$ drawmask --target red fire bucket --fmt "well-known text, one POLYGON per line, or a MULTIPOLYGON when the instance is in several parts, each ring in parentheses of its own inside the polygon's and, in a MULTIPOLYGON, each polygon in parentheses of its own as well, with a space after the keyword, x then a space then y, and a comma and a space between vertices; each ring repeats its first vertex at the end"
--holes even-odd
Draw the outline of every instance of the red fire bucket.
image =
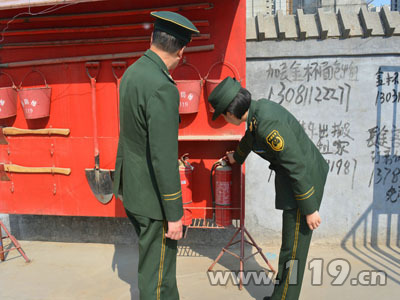
POLYGON ((192 179, 193 167, 188 161, 187 153, 180 158, 179 163, 179 168, 181 184, 183 209, 184 214, 182 218, 182 223, 186 226, 191 225, 192 221, 192 212, 190 208, 192 201, 192 188, 193 184, 192 179))
POLYGON ((11 77, 11 76, 6 73, 2 72, 0 72, 0 76, 3 75, 7 76, 10 80, 12 84, 12 86, 8 87, 1 87, 0 90, 0 119, 3 119, 15 116, 17 112, 17 88, 14 83, 14 82, 11 77))
MULTIPOLYGON (((206 85, 207 97, 209 96, 214 89, 222 80, 207 80, 206 78, 206 85)), ((213 113, 215 111, 213 107, 212 107, 210 103, 208 103, 209 109, 210 112, 213 113)))
MULTIPOLYGON (((223 79, 208 79, 209 76, 214 67, 220 64, 224 65, 230 69, 239 82, 241 81, 239 73, 236 67, 232 64, 227 62, 221 61, 214 63, 210 68, 205 78, 204 77, 205 82, 207 97, 209 97, 209 96, 214 89, 222 80, 223 79)), ((213 107, 208 103, 209 110, 212 114, 214 111, 213 107)))
POLYGON ((26 74, 22 80, 18 92, 20 100, 24 113, 25 119, 36 119, 41 118, 48 117, 50 112, 51 92, 51 87, 49 87, 43 74, 37 70, 33 70, 26 74), (45 85, 44 87, 22 88, 23 81, 27 76, 34 72, 39 73, 42 77, 44 81, 45 85))
POLYGON ((201 93, 202 85, 203 80, 199 72, 195 66, 184 61, 180 66, 187 66, 193 69, 198 75, 200 79, 198 80, 175 80, 179 92, 180 98, 179 113, 184 114, 197 113, 198 111, 201 93))

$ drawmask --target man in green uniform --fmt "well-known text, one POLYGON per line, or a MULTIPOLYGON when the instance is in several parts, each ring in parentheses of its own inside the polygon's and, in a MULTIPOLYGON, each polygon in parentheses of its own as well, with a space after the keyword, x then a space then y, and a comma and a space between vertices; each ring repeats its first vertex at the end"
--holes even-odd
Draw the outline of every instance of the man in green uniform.
POLYGON ((227 77, 213 91, 208 100, 215 109, 213 120, 222 114, 227 122, 237 125, 247 121, 247 129, 235 152, 227 152, 229 160, 232 164, 236 162, 242 164, 252 150, 265 160, 270 162, 269 168, 275 171, 275 186, 276 192, 275 207, 283 211, 282 243, 280 253, 277 280, 272 296, 263 299, 283 300, 288 299, 294 300, 299 298, 312 231, 320 225, 321 219, 318 211, 321 203, 324 187, 328 171, 328 165, 318 150, 309 138, 300 124, 293 115, 277 103, 264 99, 256 101, 251 101, 251 94, 245 89, 233 78, 227 77))
POLYGON ((122 194, 125 210, 139 238, 139 253, 138 282, 141 300, 178 300, 179 296, 176 280, 176 264, 177 242, 182 236, 182 225, 181 218, 183 214, 182 199, 178 161, 179 92, 168 70, 175 69, 182 57, 185 46, 191 41, 191 35, 199 32, 188 19, 176 13, 164 11, 150 13, 156 18, 150 47, 140 59, 127 69, 122 79, 120 89, 120 132, 114 182, 114 195, 122 194))

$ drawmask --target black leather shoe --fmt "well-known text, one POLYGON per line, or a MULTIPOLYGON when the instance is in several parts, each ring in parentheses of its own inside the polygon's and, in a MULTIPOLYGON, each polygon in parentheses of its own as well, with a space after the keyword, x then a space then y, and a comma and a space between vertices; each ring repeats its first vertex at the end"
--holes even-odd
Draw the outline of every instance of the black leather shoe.
POLYGON ((262 299, 265 300, 270 300, 272 298, 268 296, 266 296, 262 299))

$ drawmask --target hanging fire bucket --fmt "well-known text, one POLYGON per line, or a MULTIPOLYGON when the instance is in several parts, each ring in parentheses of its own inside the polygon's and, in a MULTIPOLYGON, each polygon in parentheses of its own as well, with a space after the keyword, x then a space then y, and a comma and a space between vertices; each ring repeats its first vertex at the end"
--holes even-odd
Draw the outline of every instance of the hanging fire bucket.
POLYGON ((194 167, 189 163, 188 158, 188 154, 184 154, 179 161, 179 169, 181 184, 182 193, 183 213, 182 221, 183 225, 187 226, 191 225, 192 221, 192 212, 190 208, 188 208, 192 203, 192 186, 193 188, 192 176, 194 167))
POLYGON ((37 70, 33 70, 26 74, 22 80, 18 92, 20 100, 24 113, 25 119, 36 119, 41 118, 48 117, 50 112, 51 92, 51 87, 49 87, 43 74, 37 70), (22 88, 23 81, 27 76, 34 72, 39 73, 42 77, 44 81, 45 85, 44 87, 22 88))
POLYGON ((179 66, 187 66, 193 69, 199 76, 199 80, 175 80, 179 92, 180 98, 179 113, 184 114, 197 113, 198 111, 200 99, 203 80, 197 68, 193 65, 188 63, 184 59, 184 62, 179 66))
POLYGON ((8 87, 1 87, 0 90, 0 119, 3 119, 15 116, 17 112, 17 88, 15 85, 13 80, 9 74, 2 72, 0 72, 0 76, 3 75, 7 76, 10 80, 12 84, 12 86, 8 87))
MULTIPOLYGON (((204 77, 205 82, 207 97, 209 97, 209 96, 214 89, 222 80, 223 79, 208 79, 210 73, 214 68, 216 65, 220 64, 224 65, 230 69, 239 82, 241 82, 240 75, 236 67, 232 64, 228 62, 220 61, 215 63, 210 67, 210 68, 205 78, 204 77)), ((212 114, 214 111, 214 109, 208 102, 209 110, 212 114)))

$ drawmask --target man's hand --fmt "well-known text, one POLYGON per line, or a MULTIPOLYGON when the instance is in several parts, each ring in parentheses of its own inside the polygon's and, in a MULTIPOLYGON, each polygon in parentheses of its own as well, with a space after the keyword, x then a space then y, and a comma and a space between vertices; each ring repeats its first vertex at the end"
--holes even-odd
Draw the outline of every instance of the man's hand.
POLYGON ((172 222, 168 222, 168 231, 165 235, 166 237, 171 239, 174 240, 180 240, 182 237, 182 231, 183 229, 182 224, 182 220, 178 220, 180 221, 172 222))
POLYGON ((320 215, 318 211, 315 211, 314 213, 307 215, 306 216, 306 221, 308 225, 311 230, 317 229, 320 224, 321 224, 321 220, 320 215))
POLYGON ((229 162, 231 165, 235 163, 236 163, 236 162, 233 156, 234 152, 235 151, 228 151, 227 150, 226 155, 228 158, 229 162))

